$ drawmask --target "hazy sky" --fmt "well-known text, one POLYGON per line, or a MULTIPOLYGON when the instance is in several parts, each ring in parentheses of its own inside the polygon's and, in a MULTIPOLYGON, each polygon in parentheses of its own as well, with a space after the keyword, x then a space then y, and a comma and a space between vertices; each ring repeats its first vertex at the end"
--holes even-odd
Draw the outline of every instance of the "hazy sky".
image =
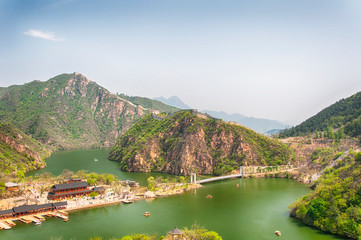
POLYGON ((66 0, 59 1, 39 0, 0 0, 0 86, 4 87, 15 84, 22 84, 36 79, 44 81, 61 73, 79 72, 114 93, 152 97, 176 95, 193 108, 215 110, 285 121, 294 120, 301 122, 339 99, 347 97, 361 90, 361 1, 333 0, 263 0, 236 1, 224 0, 66 0))

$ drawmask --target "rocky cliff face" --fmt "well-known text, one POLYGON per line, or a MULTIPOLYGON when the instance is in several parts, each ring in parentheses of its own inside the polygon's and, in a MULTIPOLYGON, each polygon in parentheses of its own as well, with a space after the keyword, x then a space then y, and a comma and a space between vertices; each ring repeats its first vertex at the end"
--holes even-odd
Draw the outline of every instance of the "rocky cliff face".
POLYGON ((200 174, 213 174, 218 175, 230 172, 234 170, 238 170, 240 166, 288 164, 292 159, 292 152, 286 145, 270 139, 244 127, 235 124, 231 124, 210 118, 201 114, 190 111, 182 111, 164 119, 153 118, 153 115, 148 115, 141 120, 121 136, 109 154, 109 159, 120 162, 122 170, 141 172, 162 172, 179 175, 188 175, 193 172, 200 174))
POLYGON ((52 152, 43 145, 35 140, 26 135, 22 132, 9 124, 0 123, 0 168, 2 173, 14 173, 20 170, 25 172, 39 168, 45 167, 45 163, 42 159, 49 157, 52 152))
POLYGON ((0 96, 0 120, 10 122, 27 134, 47 145, 53 149, 71 149, 101 147, 110 147, 114 144, 118 136, 132 125, 137 120, 150 111, 140 106, 138 106, 111 93, 104 88, 91 81, 81 74, 75 73, 73 74, 63 74, 53 78, 45 82, 35 81, 21 86, 11 87, 6 90, 2 89, 0 96))

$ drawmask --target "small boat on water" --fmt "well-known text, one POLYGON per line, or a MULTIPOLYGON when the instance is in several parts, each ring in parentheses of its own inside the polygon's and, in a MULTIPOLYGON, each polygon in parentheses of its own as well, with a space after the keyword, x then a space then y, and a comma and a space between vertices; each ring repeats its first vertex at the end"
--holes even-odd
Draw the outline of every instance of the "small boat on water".
POLYGON ((121 201, 124 202, 122 203, 129 204, 133 202, 133 201, 126 199, 125 199, 121 201))
POLYGON ((214 197, 211 195, 207 195, 206 199, 207 198, 208 199, 212 199, 214 197))
POLYGON ((41 225, 43 223, 40 221, 36 222, 35 221, 34 225, 41 225))
POLYGON ((98 161, 97 157, 96 159, 95 157, 94 161, 98 161))
POLYGON ((278 231, 273 232, 278 236, 281 236, 281 232, 277 230, 278 231))
POLYGON ((145 212, 144 215, 145 216, 147 217, 150 216, 150 212, 145 212))

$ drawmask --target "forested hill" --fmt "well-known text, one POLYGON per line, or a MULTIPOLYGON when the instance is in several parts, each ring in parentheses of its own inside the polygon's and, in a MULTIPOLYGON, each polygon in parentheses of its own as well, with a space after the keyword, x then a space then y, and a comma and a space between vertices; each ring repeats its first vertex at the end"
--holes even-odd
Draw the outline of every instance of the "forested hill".
POLYGON ((19 86, 12 86, 0 89, 0 121, 10 123, 32 137, 40 141, 53 149, 71 149, 101 147, 109 147, 113 145, 120 134, 127 129, 145 114, 152 111, 134 104, 111 93, 104 88, 91 81, 81 74, 74 73, 72 74, 62 74, 43 82, 39 81, 35 81, 19 86))
POLYGON ((41 168, 45 166, 43 159, 50 156, 51 151, 42 144, 37 141, 26 135, 21 131, 17 129, 10 124, 0 123, 0 172, 4 174, 18 173, 18 175, 34 169, 41 168))
POLYGON ((328 107, 323 110, 314 116, 308 119, 299 125, 295 127, 286 130, 280 133, 279 137, 286 137, 295 136, 306 135, 310 133, 320 132, 324 132, 328 135, 339 135, 344 133, 347 135, 354 137, 360 137, 361 133, 361 92, 345 99, 343 99, 328 107))
POLYGON ((291 215, 301 219, 305 223, 316 227, 324 231, 349 237, 355 239, 360 239, 361 233, 361 181, 360 177, 361 173, 361 153, 350 152, 347 156, 344 156, 342 160, 339 160, 335 167, 327 169, 316 183, 315 189, 291 206, 291 215))
POLYGON ((192 172, 196 172, 200 174, 211 174, 218 175, 230 172, 234 170, 238 170, 239 166, 256 165, 270 165, 287 164, 293 159, 293 153, 286 145, 257 133, 240 125, 227 123, 193 111, 188 110, 175 113, 171 116, 163 118, 150 114, 144 117, 128 130, 118 139, 116 144, 112 149, 109 155, 109 160, 120 161, 121 169, 126 171, 147 172, 153 171, 181 175, 188 175, 192 172))

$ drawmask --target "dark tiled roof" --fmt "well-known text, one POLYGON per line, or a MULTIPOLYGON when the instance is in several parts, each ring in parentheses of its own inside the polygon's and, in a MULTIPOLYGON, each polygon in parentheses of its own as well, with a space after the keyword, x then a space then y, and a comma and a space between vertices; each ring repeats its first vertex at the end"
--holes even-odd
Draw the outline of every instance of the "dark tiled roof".
POLYGON ((103 187, 95 187, 91 190, 95 192, 100 192, 105 191, 105 188, 103 187))
POLYGON ((39 205, 41 209, 42 208, 46 208, 53 207, 53 204, 51 203, 45 203, 47 204, 43 204, 39 205))
POLYGON ((45 203, 47 204, 35 205, 37 204, 31 205, 23 205, 16 207, 13 208, 14 213, 25 212, 33 211, 41 209, 50 208, 54 207, 53 206, 53 203, 45 203))
POLYGON ((13 214, 13 209, 7 209, 9 210, 4 210, 0 211, 0 217, 2 215, 13 214))
POLYGON ((53 205, 54 207, 65 206, 67 205, 67 201, 62 201, 64 202, 57 202, 53 203, 53 205))
POLYGON ((181 234, 185 233, 176 227, 174 229, 168 232, 168 234, 173 235, 183 235, 181 234))
POLYGON ((49 192, 49 195, 56 196, 65 196, 69 195, 69 196, 73 194, 89 193, 93 191, 94 190, 90 190, 88 189, 86 190, 82 190, 69 192, 63 193, 55 193, 49 192))
POLYGON ((35 205, 22 205, 11 209, 5 210, 0 211, 0 216, 3 215, 17 213, 23 213, 37 210, 42 209, 52 208, 56 207, 63 206, 67 205, 67 202, 65 201, 61 202, 49 203, 39 205, 33 204, 35 205))
POLYGON ((67 179, 66 182, 80 182, 81 180, 81 178, 76 178, 78 179, 67 179))
POLYGON ((37 205, 20 205, 22 206, 15 207, 13 208, 14 212, 14 213, 25 212, 33 211, 39 209, 39 206, 37 205))
POLYGON ((76 188, 83 187, 88 187, 90 186, 86 183, 88 182, 81 181, 79 182, 75 182, 59 184, 54 185, 51 189, 56 190, 60 190, 76 188))

